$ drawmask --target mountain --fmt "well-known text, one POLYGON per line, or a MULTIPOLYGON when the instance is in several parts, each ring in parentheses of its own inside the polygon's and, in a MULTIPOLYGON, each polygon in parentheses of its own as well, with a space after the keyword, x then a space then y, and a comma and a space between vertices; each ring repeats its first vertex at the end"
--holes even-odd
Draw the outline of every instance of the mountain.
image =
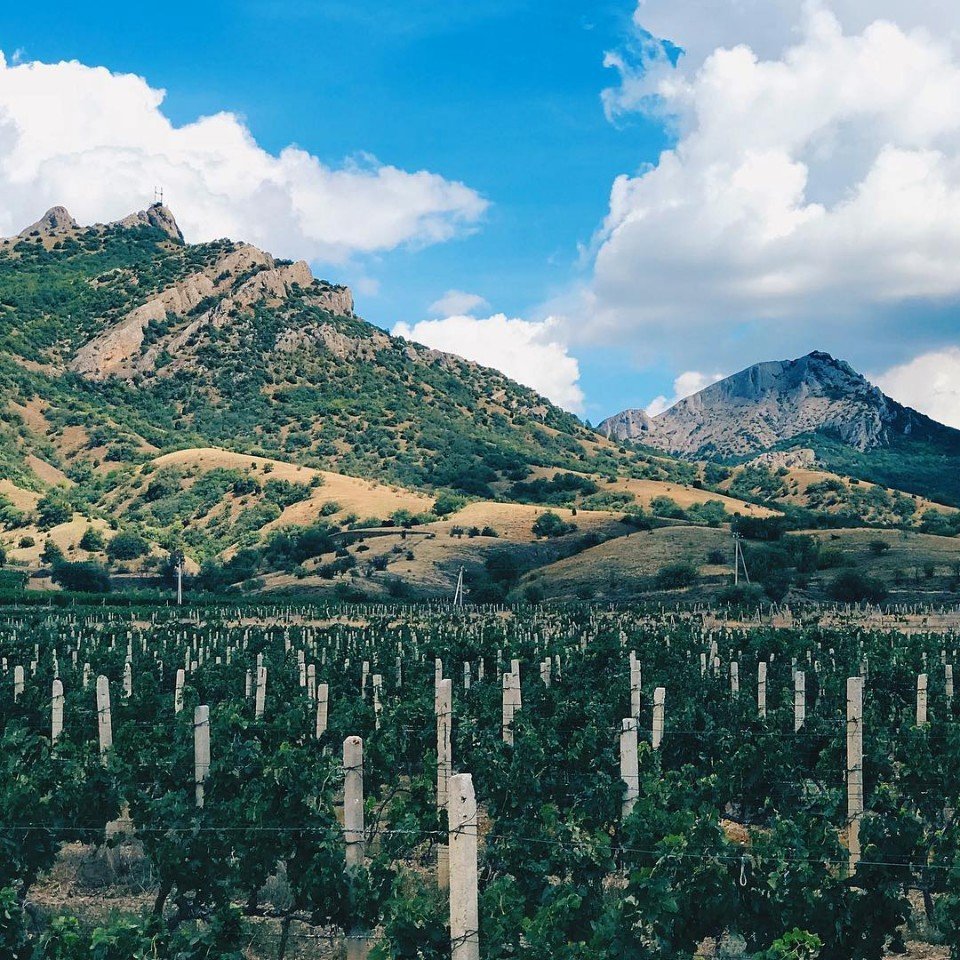
POLYGON ((687 458, 735 464, 762 455, 770 463, 772 454, 809 457, 821 467, 955 504, 960 502, 960 433, 890 399, 848 364, 820 351, 794 360, 759 363, 705 388, 651 419, 642 411, 627 410, 602 422, 598 429, 607 437, 635 442, 687 458))
POLYGON ((171 449, 210 446, 428 490, 447 489, 489 498, 526 476, 534 466, 611 473, 628 468, 634 475, 668 479, 690 471, 669 459, 632 451, 627 455, 544 398, 491 369, 392 336, 359 318, 347 287, 314 278, 307 263, 279 260, 249 244, 227 240, 188 245, 168 208, 157 204, 114 223, 81 227, 62 206, 0 245, 0 476, 36 488, 55 470, 78 487, 77 498, 96 502, 115 475, 171 449))

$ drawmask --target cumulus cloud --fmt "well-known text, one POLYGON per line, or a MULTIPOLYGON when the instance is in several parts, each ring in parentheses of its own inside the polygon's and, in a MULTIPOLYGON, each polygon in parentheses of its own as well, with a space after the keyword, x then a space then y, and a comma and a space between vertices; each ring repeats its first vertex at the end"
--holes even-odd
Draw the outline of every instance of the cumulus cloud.
POLYGON ((394 334, 499 370, 507 376, 535 390, 560 406, 575 412, 581 411, 584 397, 579 384, 579 367, 577 359, 570 356, 553 319, 537 322, 497 314, 484 318, 454 316, 412 324, 400 323, 391 330, 394 334))
POLYGON ((64 204, 81 223, 116 219, 145 206, 159 183, 188 240, 199 241, 225 236, 248 240, 281 255, 336 262, 405 245, 423 245, 443 241, 478 222, 487 202, 469 187, 426 171, 408 172, 361 155, 334 169, 293 144, 275 155, 261 148, 237 114, 223 112, 176 127, 162 111, 165 92, 151 87, 145 79, 75 62, 9 64, 0 52, 0 233, 13 234, 53 205, 64 204))
POLYGON ((674 394, 671 399, 663 395, 658 396, 645 407, 646 411, 651 417, 656 416, 674 405, 681 400, 698 392, 711 384, 723 379, 724 374, 719 373, 707 374, 697 371, 687 371, 680 374, 674 381, 674 394))
POLYGON ((428 311, 433 317, 442 317, 456 315, 471 315, 476 311, 490 306, 483 296, 453 289, 447 291, 444 295, 429 306, 428 311))
POLYGON ((775 348, 784 325, 791 323, 813 341, 842 327, 907 302, 950 302, 960 294, 960 112, 960 63, 954 43, 956 12, 933 2, 835 0, 830 5, 792 0, 772 4, 764 0, 642 0, 637 10, 637 49, 613 53, 608 61, 622 73, 622 85, 606 93, 607 111, 652 110, 673 123, 677 142, 653 165, 614 181, 608 214, 595 242, 594 274, 580 306, 591 318, 579 327, 584 339, 618 337, 649 353, 679 341, 688 363, 709 361, 726 342, 721 326, 733 321, 751 325, 752 344, 767 340, 764 351, 775 348), (679 59, 657 40, 668 39, 687 51, 679 59))
POLYGON ((950 347, 943 350, 925 353, 904 364, 893 367, 884 373, 871 378, 882 390, 894 399, 950 426, 960 429, 960 348, 950 347))

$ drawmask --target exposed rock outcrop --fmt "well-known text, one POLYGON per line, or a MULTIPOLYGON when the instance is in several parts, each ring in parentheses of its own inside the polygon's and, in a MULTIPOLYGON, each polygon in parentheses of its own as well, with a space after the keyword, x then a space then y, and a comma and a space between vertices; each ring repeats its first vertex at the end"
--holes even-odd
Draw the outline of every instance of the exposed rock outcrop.
POLYGON ((895 436, 921 433, 939 425, 888 398, 848 364, 822 352, 814 352, 798 359, 760 363, 711 385, 651 419, 641 410, 627 410, 600 423, 600 432, 620 440, 636 440, 669 452, 700 458, 750 456, 806 434, 827 433, 860 452, 889 444, 895 436))
POLYGON ((49 236, 68 232, 78 229, 78 224, 64 206, 55 206, 49 210, 35 223, 30 225, 20 232, 19 237, 27 237, 33 235, 49 236))
POLYGON ((119 225, 123 227, 150 226, 160 230, 176 241, 182 243, 185 239, 171 211, 164 205, 155 203, 143 211, 131 214, 119 221, 119 225))

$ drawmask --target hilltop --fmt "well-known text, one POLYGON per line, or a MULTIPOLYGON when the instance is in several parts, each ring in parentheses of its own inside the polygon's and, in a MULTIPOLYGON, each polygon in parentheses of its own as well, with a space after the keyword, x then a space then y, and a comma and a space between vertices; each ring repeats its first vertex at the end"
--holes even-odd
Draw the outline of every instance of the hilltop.
POLYGON ((949 504, 960 505, 960 433, 892 400, 844 361, 818 351, 794 360, 758 363, 707 387, 652 418, 640 410, 628 410, 606 420, 598 427, 605 436, 635 442, 682 457, 731 464, 757 459, 775 467, 811 466, 880 483, 949 504))

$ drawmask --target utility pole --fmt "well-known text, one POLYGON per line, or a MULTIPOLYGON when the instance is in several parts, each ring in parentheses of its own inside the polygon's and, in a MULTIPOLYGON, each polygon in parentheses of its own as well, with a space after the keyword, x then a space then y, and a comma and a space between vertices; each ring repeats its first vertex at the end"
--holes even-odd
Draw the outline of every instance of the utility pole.
POLYGON ((735 586, 739 586, 739 574, 742 565, 744 577, 747 583, 750 584, 750 580, 744 555, 741 546, 742 536, 735 532, 733 535, 735 547, 735 560, 734 564, 735 586))
POLYGON ((464 569, 462 566, 459 571, 453 605, 456 607, 463 607, 464 603, 464 569))

